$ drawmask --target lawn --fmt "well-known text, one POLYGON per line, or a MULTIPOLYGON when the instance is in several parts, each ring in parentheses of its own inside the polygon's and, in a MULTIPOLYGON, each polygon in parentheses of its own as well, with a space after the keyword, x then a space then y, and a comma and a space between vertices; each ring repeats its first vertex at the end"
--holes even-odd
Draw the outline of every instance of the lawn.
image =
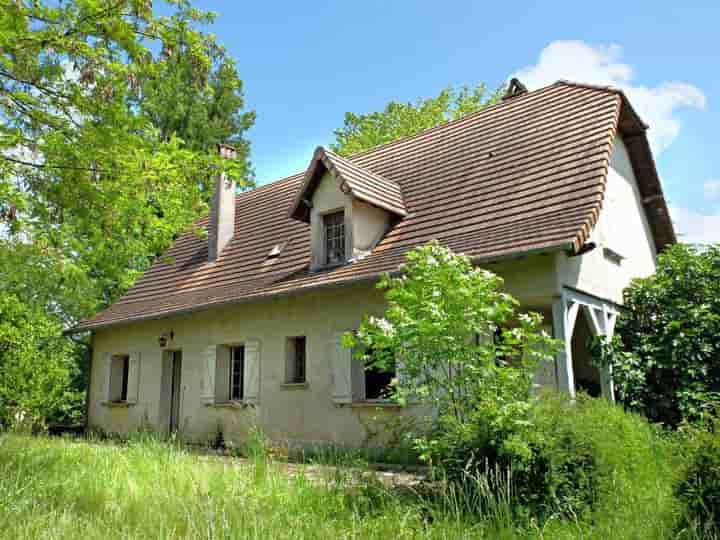
POLYGON ((210 458, 176 445, 150 440, 136 440, 123 444, 107 442, 0 434, 0 538, 90 538, 230 538, 253 539, 313 538, 393 538, 671 538, 662 518, 667 492, 644 493, 643 508, 626 508, 628 501, 614 501, 618 514, 599 520, 596 515, 585 521, 552 520, 540 526, 528 519, 511 518, 507 505, 490 496, 469 502, 477 512, 470 517, 460 509, 470 504, 460 494, 447 492, 441 497, 431 499, 410 488, 400 490, 382 485, 366 467, 310 468, 296 467, 290 475, 285 464, 269 462, 263 457, 248 460, 210 458))

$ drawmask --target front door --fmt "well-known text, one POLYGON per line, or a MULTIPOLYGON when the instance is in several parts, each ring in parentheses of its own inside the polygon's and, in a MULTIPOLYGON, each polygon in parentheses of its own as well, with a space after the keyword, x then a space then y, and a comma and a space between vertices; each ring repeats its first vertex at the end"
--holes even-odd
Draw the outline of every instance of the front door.
POLYGON ((178 431, 179 425, 181 394, 182 351, 172 351, 170 354, 171 385, 169 427, 171 433, 178 431))

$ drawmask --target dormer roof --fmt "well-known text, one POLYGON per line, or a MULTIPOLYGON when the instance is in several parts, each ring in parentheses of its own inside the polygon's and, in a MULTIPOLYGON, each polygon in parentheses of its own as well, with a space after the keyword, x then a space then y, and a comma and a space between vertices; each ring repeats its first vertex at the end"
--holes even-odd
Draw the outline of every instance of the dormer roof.
POLYGON ((400 185, 396 182, 360 166, 320 146, 315 151, 311 161, 304 175, 302 183, 293 202, 290 212, 290 217, 300 221, 309 222, 312 196, 315 189, 326 172, 330 172, 338 183, 341 190, 357 199, 388 211, 400 217, 405 217, 407 213, 400 185))

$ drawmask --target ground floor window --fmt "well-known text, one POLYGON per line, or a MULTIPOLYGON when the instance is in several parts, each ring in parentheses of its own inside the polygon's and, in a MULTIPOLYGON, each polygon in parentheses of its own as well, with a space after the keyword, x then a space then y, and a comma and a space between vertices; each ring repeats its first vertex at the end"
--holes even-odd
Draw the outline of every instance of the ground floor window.
POLYGON ((286 372, 285 383, 300 384, 306 382, 306 337, 302 336, 292 337, 287 339, 287 353, 286 372))
POLYGON ((230 383, 229 396, 232 401, 239 401, 243 400, 244 374, 244 346, 232 346, 231 351, 230 376, 230 383))
POLYGON ((392 369, 383 370, 376 368, 369 368, 365 370, 365 400, 381 400, 390 398, 392 387, 392 382, 396 375, 396 369, 393 365, 392 369))
POLYGON ((109 401, 114 402, 123 402, 127 401, 128 393, 129 363, 129 355, 115 355, 111 358, 110 389, 109 401))
POLYGON ((383 400, 390 399, 393 388, 392 384, 397 375, 397 365, 392 351, 386 350, 381 351, 369 350, 367 356, 378 361, 382 358, 382 363, 387 367, 383 368, 369 365, 364 366, 362 384, 361 398, 368 401, 383 400))

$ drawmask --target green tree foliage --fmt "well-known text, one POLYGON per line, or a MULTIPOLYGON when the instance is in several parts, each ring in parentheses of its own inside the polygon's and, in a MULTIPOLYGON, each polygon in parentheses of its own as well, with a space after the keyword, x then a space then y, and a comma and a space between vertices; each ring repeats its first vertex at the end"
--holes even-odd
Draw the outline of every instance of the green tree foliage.
POLYGON ((604 360, 612 365, 619 398, 628 406, 642 411, 653 421, 675 426, 684 421, 700 421, 720 398, 720 246, 700 247, 678 244, 659 255, 656 273, 648 278, 635 280, 624 294, 626 308, 617 322, 617 339, 604 348, 604 360))
MULTIPOLYGON (((249 185, 250 173, 244 132, 253 120, 252 114, 244 113, 241 86, 235 67, 212 38, 194 28, 212 21, 212 16, 191 7, 187 0, 170 1, 171 15, 156 16, 147 0, 36 2, 3 0, 0 19, 0 209, 5 231, 3 249, 7 254, 23 243, 30 262, 46 256, 57 259, 56 265, 87 275, 90 286, 82 310, 68 309, 70 318, 80 317, 117 298, 173 239, 207 209, 207 180, 222 169, 238 179, 241 186, 249 185), (238 143, 241 158, 231 163, 221 160, 210 147, 222 137, 238 143), (216 136, 207 137, 216 128, 216 136)), ((77 308, 77 299, 52 298, 61 310, 66 302, 77 308)))
POLYGON ((458 118, 500 101, 504 91, 502 87, 493 92, 489 92, 484 84, 479 84, 473 87, 465 86, 457 88, 451 86, 442 90, 436 97, 420 98, 414 102, 402 103, 392 101, 381 111, 364 114, 346 113, 343 127, 334 131, 336 141, 330 146, 334 152, 345 156, 364 151, 379 145, 393 141, 458 118))
MULTIPOLYGON (((245 133, 254 121, 254 113, 244 111, 242 84, 235 66, 212 36, 199 29, 213 21, 213 16, 192 7, 188 0, 168 0, 159 17, 148 0, 102 0, 40 1, 0 0, 0 294, 25 304, 27 317, 37 316, 38 328, 61 330, 117 299, 176 237, 206 211, 214 175, 226 171, 242 189, 253 184, 245 133), (220 160, 214 147, 219 142, 230 142, 238 148, 237 161, 220 160)), ((57 351, 80 364, 83 348, 71 342, 57 351)), ((72 377, 79 386, 83 377, 72 377)))
POLYGON ((539 362, 550 358, 556 343, 540 328, 541 316, 533 313, 518 313, 518 302, 502 290, 502 279, 488 271, 473 266, 468 257, 455 253, 433 241, 408 253, 401 277, 385 276, 378 286, 384 289, 388 307, 383 317, 367 317, 355 334, 345 335, 345 346, 357 348, 356 356, 368 368, 388 369, 398 361, 400 375, 394 386, 394 398, 403 403, 416 400, 431 406, 438 412, 437 420, 430 433, 414 441, 424 457, 454 471, 462 471, 469 462, 481 462, 492 445, 496 456, 530 455, 522 435, 528 426, 533 367, 539 362))
POLYGON ((53 317, 48 317, 43 310, 20 301, 17 297, 0 294, 0 424, 11 427, 40 427, 51 421, 75 420, 74 415, 83 399, 82 393, 72 390, 74 378, 78 376, 77 368, 72 355, 72 344, 62 337, 59 324, 53 317))

